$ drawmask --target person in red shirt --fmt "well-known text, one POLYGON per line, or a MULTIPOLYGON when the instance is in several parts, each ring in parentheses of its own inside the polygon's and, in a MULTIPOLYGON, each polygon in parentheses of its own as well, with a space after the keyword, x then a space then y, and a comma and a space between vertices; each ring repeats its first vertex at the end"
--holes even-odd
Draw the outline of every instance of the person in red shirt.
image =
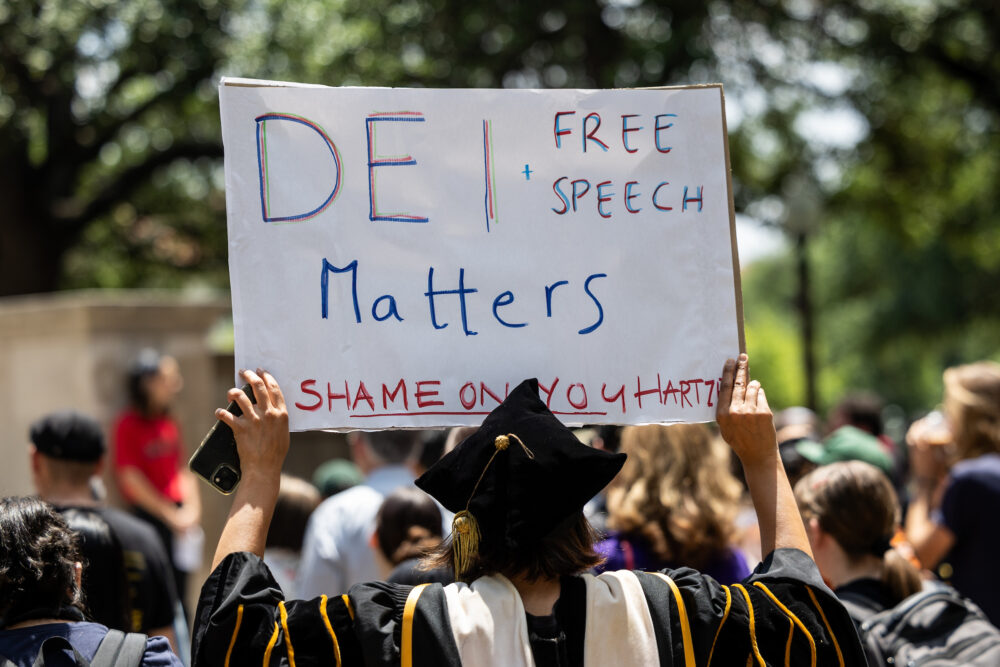
POLYGON ((155 350, 144 350, 129 371, 128 380, 130 406, 117 420, 114 431, 114 466, 121 494, 136 514, 156 527, 164 542, 171 557, 178 592, 183 599, 186 583, 186 570, 177 562, 175 544, 182 536, 200 532, 201 506, 196 481, 184 464, 184 449, 178 425, 169 414, 170 405, 184 384, 175 358, 160 355, 155 350))

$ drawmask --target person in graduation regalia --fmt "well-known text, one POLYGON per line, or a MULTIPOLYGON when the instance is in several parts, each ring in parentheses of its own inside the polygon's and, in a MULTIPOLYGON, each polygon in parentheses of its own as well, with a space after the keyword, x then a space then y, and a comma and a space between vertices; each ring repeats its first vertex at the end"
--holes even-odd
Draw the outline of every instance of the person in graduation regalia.
POLYGON ((321 665, 481 666, 648 665, 693 667, 735 665, 865 665, 852 621, 822 580, 811 558, 807 536, 779 457, 771 415, 761 385, 749 381, 746 355, 724 367, 717 418, 723 436, 741 459, 760 524, 764 562, 742 583, 726 587, 688 567, 656 573, 621 571, 594 576, 585 573, 600 560, 594 551, 596 537, 581 513, 585 502, 615 477, 625 457, 585 447, 540 401, 536 380, 523 381, 485 420, 480 429, 416 480, 418 485, 455 513, 452 536, 428 564, 453 563, 458 584, 409 587, 378 582, 356 585, 349 591, 310 591, 314 599, 287 601, 261 559, 288 441, 287 414, 279 386, 267 372, 243 372, 254 389, 256 406, 236 389, 228 397, 239 402, 245 416, 217 413, 235 432, 244 474, 215 555, 214 570, 202 589, 195 622, 194 665, 321 665))

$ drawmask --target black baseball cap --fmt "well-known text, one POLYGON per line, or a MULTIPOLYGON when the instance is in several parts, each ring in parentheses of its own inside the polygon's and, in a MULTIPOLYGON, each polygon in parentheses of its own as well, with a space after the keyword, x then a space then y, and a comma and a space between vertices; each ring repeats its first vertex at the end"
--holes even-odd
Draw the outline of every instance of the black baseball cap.
POLYGON ((99 424, 91 418, 74 411, 59 411, 38 419, 30 428, 29 435, 31 441, 39 452, 51 458, 88 463, 97 461, 102 457, 106 450, 103 432, 99 424))

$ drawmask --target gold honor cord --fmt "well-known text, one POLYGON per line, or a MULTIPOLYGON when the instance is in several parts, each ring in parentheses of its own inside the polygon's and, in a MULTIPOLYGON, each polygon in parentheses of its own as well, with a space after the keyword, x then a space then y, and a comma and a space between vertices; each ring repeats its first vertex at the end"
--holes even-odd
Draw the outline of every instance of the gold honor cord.
POLYGON ((810 667, 816 667, 817 661, 817 652, 814 638, 797 616, 786 606, 762 583, 757 580, 753 585, 763 591, 772 602, 805 634, 810 646, 810 667))
POLYGON ((289 662, 290 667, 296 667, 294 656, 294 652, 288 628, 288 623, 287 610, 283 601, 279 602, 279 607, 281 623, 287 648, 286 652, 289 662))
POLYGON ((279 623, 276 621, 274 625, 274 630, 263 656, 262 667, 269 667, 271 658, 271 655, 279 636, 279 623))
POLYGON ((236 639, 240 629, 244 610, 244 604, 239 604, 237 611, 237 615, 234 628, 225 658, 224 667, 229 667, 231 655, 236 642, 236 639))
POLYGON ((744 586, 740 584, 734 584, 733 587, 740 591, 745 600, 748 612, 749 630, 752 652, 748 658, 747 666, 752 665, 751 657, 755 657, 761 667, 766 667, 766 664, 759 651, 755 633, 755 625, 754 610, 748 593, 744 586))
POLYGON ((327 603, 328 599, 326 595, 322 595, 321 598, 319 608, 325 626, 331 638, 334 651, 335 663, 335 667, 341 667, 341 656, 339 642, 328 616, 327 607, 327 603))
POLYGON ((413 663, 413 628, 414 618, 418 601, 425 588, 430 584, 420 584, 412 589, 406 600, 402 619, 401 636, 401 658, 400 663, 401 667, 412 667, 413 663))
POLYGON ((726 600, 724 612, 722 619, 715 634, 706 667, 710 667, 714 653, 714 649, 726 621, 730 612, 732 599, 730 590, 728 586, 723 585, 722 588, 724 589, 726 596, 726 600))
POLYGON ((807 585, 806 589, 812 601, 819 613, 830 636, 838 658, 839 667, 845 667, 845 662, 839 644, 835 635, 820 604, 811 588, 807 585))

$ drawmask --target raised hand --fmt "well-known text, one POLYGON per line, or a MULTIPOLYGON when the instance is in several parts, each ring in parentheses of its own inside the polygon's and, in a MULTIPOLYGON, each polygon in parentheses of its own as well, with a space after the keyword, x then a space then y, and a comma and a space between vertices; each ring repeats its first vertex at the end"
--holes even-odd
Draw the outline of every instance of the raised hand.
POLYGON ((241 371, 241 376, 252 386, 256 403, 252 403, 240 388, 229 389, 226 397, 239 405, 243 414, 238 417, 223 409, 216 410, 216 417, 231 427, 235 436, 240 459, 241 469, 244 477, 260 474, 278 477, 289 446, 288 413, 282 393, 277 382, 268 372, 259 369, 255 372, 247 370, 241 371))
POLYGON ((717 412, 717 421, 722 436, 738 455, 745 466, 774 457, 777 452, 777 440, 771 412, 764 391, 759 382, 749 379, 747 354, 741 354, 738 360, 728 359, 724 367, 717 412))

